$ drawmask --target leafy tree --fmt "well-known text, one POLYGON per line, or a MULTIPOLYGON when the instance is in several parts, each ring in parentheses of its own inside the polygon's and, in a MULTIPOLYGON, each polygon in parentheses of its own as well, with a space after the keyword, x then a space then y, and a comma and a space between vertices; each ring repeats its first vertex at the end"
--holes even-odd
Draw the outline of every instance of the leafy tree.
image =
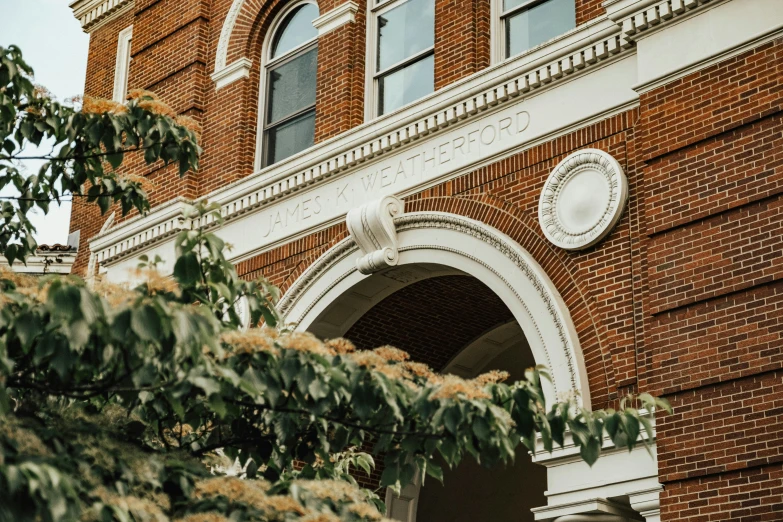
MULTIPOLYGON (((217 237, 196 228, 178 234, 173 278, 155 272, 156 260, 145 260, 136 275, 141 284, 129 289, 100 282, 90 286, 77 276, 32 278, 8 272, 0 273, 0 521, 44 520, 151 521, 381 521, 382 503, 375 492, 358 487, 354 475, 374 468, 373 456, 383 456, 382 486, 403 486, 419 473, 441 481, 443 473, 436 460, 455 467, 468 455, 488 467, 510 463, 520 442, 534 449, 538 436, 549 451, 570 432, 587 463, 597 460, 605 432, 619 446, 633 448, 642 433, 652 434, 648 419, 633 407, 590 412, 569 401, 546 406, 541 381, 547 374, 541 367, 527 370, 526 380, 508 385, 503 372, 491 372, 470 380, 435 373, 392 346, 359 352, 344 338, 326 341, 281 327, 276 310, 277 289, 265 281, 243 282, 224 254, 227 246, 217 237), (243 330, 237 308, 245 305, 253 328, 243 330)), ((127 151, 143 150, 145 161, 177 161, 181 174, 197 167, 196 135, 149 94, 140 94, 123 106, 92 100, 91 105, 108 111, 76 110, 36 93, 18 48, 0 49, 0 117, 4 154, 0 159, 0 183, 16 186, 19 196, 6 204, 1 246, 8 260, 23 260, 34 246, 26 213, 33 203, 46 210, 45 201, 68 194, 94 199, 103 211, 116 201, 124 212, 149 208, 141 183, 117 172, 127 151), (24 177, 14 165, 25 146, 48 138, 59 146, 36 176, 24 177)), ((190 208, 188 218, 221 217, 215 207, 203 203, 190 208)), ((631 401, 649 409, 668 408, 666 402, 642 394, 631 401)))

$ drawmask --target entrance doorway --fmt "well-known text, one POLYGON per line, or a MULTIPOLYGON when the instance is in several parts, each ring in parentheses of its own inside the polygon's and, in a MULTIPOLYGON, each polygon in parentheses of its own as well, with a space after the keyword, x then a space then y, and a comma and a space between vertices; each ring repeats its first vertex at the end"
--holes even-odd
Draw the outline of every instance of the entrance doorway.
MULTIPOLYGON (((412 360, 425 363, 435 370, 468 378, 493 369, 509 371, 511 381, 523 378, 525 368, 535 365, 535 360, 522 330, 510 310, 494 292, 475 277, 442 265, 419 264, 392 268, 368 277, 333 301, 310 326, 311 332, 324 337, 345 336, 360 349, 371 349, 385 345, 392 345, 409 353, 412 360)), ((473 522, 477 520, 510 521, 533 521, 531 508, 545 505, 546 468, 533 462, 525 447, 520 445, 514 465, 487 469, 469 458, 452 471, 443 464, 445 475, 443 485, 430 478, 423 483, 406 488, 400 497, 386 495, 390 517, 400 521, 455 522, 473 522)))

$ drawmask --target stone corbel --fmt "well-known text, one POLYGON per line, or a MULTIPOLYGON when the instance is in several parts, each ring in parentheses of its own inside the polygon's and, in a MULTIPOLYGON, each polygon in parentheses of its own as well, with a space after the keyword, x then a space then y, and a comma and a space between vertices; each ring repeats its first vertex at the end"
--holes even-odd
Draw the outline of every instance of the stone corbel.
POLYGON ((646 522, 660 522, 660 492, 664 489, 660 485, 651 489, 635 492, 629 494, 629 500, 632 508, 639 513, 644 518, 646 522))
POLYGON ((367 275, 397 264, 399 255, 396 230, 393 218, 403 213, 404 202, 395 196, 387 196, 382 199, 371 201, 348 212, 346 222, 349 233, 363 254, 357 261, 356 265, 360 273, 367 275))

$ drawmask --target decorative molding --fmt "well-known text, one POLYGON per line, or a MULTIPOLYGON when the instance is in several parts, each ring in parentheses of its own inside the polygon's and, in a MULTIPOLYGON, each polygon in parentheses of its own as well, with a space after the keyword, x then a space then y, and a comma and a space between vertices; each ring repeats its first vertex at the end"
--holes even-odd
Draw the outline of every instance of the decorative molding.
POLYGON ((609 18, 619 25, 624 37, 630 40, 635 40, 647 34, 673 20, 680 21, 707 3, 711 6, 728 0, 607 0, 603 4, 609 18))
POLYGON ((133 30, 132 25, 119 32, 116 59, 112 100, 119 103, 125 103, 126 99, 131 58, 131 45, 133 30))
POLYGON ((70 4, 75 17, 80 21, 83 31, 88 33, 94 30, 104 23, 134 6, 134 0, 76 0, 70 4))
POLYGON ((53 245, 40 245, 33 255, 28 256, 25 263, 17 261, 10 267, 4 257, 0 257, 0 268, 9 268, 14 272, 31 275, 40 275, 55 274, 66 275, 70 274, 71 268, 76 258, 77 250, 71 246, 55 244, 53 245))
POLYGON ((547 239, 558 247, 568 250, 580 250, 594 245, 610 233, 621 217, 628 197, 628 183, 621 166, 610 154, 597 149, 584 149, 571 154, 561 161, 551 173, 545 183, 540 196, 538 213, 539 223, 547 239))
POLYGON ((313 25, 318 31, 319 37, 324 35, 346 24, 355 22, 355 15, 358 10, 358 6, 354 1, 349 1, 344 3, 313 20, 313 25))
POLYGON ((218 75, 226 66, 228 49, 230 39, 239 14, 244 4, 244 0, 233 0, 225 19, 222 27, 216 52, 215 67, 214 75, 218 75))
POLYGON ((732 58, 764 44, 777 39, 783 37, 783 28, 770 33, 766 33, 755 38, 741 45, 709 57, 666 75, 647 82, 640 83, 634 86, 634 90, 641 95, 645 93, 677 80, 694 72, 701 70, 718 63, 732 58))
POLYGON ((237 80, 250 77, 250 69, 252 65, 252 61, 249 58, 242 57, 212 74, 211 78, 215 84, 215 89, 218 90, 232 83, 237 80))
POLYGON ((635 511, 639 512, 646 522, 660 521, 660 494, 663 490, 663 486, 659 485, 656 487, 640 491, 632 492, 628 494, 631 506, 635 511))
POLYGON ((118 224, 112 222, 107 230, 100 233, 90 240, 90 250, 96 257, 96 262, 103 263, 109 258, 134 252, 171 236, 184 229, 189 229, 193 226, 192 221, 184 217, 184 211, 187 201, 181 196, 162 205, 152 214, 145 216, 138 216, 118 224), (137 226, 141 223, 145 223, 143 227, 137 226))
POLYGON ((387 196, 378 200, 371 201, 348 212, 346 222, 349 233, 364 255, 355 262, 360 273, 367 275, 389 267, 397 265, 399 257, 396 231, 394 222, 394 218, 403 212, 404 202, 395 196, 387 196))
POLYGON ((604 498, 595 498, 576 501, 570 503, 534 508, 532 510, 537 521, 571 522, 627 522, 638 521, 638 514, 626 506, 604 498))
MULTIPOLYGON (((542 49, 531 55, 506 61, 470 79, 442 89, 406 110, 379 118, 372 122, 350 130, 339 137, 320 144, 243 179, 223 187, 203 197, 221 204, 225 224, 306 188, 329 183, 336 177, 379 157, 393 154, 410 144, 421 143, 423 138, 443 134, 457 127, 486 118, 488 113, 495 113, 569 80, 587 71, 603 67, 632 53, 611 21, 601 20, 586 25, 581 33, 573 33, 565 40, 551 43, 558 48, 546 54, 542 49)), ((112 262, 129 253, 124 247, 99 255, 99 263, 112 262)), ((597 112, 603 119, 607 112, 618 108, 613 106, 597 112)), ((579 119, 568 124, 569 132, 579 119)), ((628 100, 619 104, 627 108, 628 100)), ((540 138, 551 139, 552 133, 540 138)), ((153 219, 154 211, 146 217, 153 219)))
MULTIPOLYGON (((557 357, 566 360, 569 382, 552 383, 554 393, 570 390, 580 390, 585 404, 589 408, 589 390, 582 390, 583 378, 579 374, 575 357, 576 344, 571 340, 559 306, 546 284, 531 265, 530 261, 521 255, 520 248, 511 239, 488 226, 463 216, 433 212, 416 212, 398 216, 392 221, 397 233, 419 229, 440 229, 457 231, 478 239, 511 261, 519 271, 514 277, 522 276, 531 284, 537 295, 536 301, 550 318, 555 329, 555 343, 550 339, 548 344, 538 326, 534 324, 535 336, 546 349, 546 361, 540 361, 553 369, 549 350, 558 349, 563 355, 557 357)), ((359 248, 352 235, 342 240, 311 264, 300 276, 283 296, 278 305, 281 315, 286 318, 303 298, 309 289, 343 259, 355 253, 359 248)), ((528 316, 534 316, 525 301, 531 297, 520 295, 516 290, 509 274, 503 274, 477 257, 478 252, 471 253, 430 244, 417 244, 398 247, 400 252, 426 249, 448 251, 477 263, 490 272, 510 291, 528 316)), ((353 273, 360 270, 358 261, 356 267, 338 275, 330 274, 326 288, 304 305, 304 310, 299 314, 300 318, 307 316, 321 299, 353 273)))

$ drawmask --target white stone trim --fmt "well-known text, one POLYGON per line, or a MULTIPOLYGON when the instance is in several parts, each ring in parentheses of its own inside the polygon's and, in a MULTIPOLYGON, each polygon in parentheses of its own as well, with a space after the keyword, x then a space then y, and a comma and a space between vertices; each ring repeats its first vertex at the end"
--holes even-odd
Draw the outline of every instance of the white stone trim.
POLYGON ((635 40, 651 33, 674 20, 679 22, 697 11, 706 4, 712 6, 731 0, 608 0, 602 3, 607 12, 607 16, 621 27, 623 35, 630 40, 635 40))
POLYGON ((120 103, 125 103, 128 87, 129 74, 131 59, 131 45, 133 30, 132 25, 120 31, 118 38, 113 91, 113 101, 120 103))
POLYGON ((660 522, 660 494, 663 490, 663 486, 659 485, 655 487, 639 491, 632 492, 628 494, 632 508, 645 518, 645 522, 660 522))
POLYGON ((0 257, 0 268, 5 268, 17 273, 32 275, 42 275, 53 274, 66 275, 70 274, 71 268, 76 258, 76 250, 66 251, 46 251, 39 248, 34 254, 29 256, 26 260, 26 264, 17 260, 10 268, 5 257, 0 257))
POLYGON ((536 521, 577 522, 632 522, 638 520, 636 511, 604 498, 594 498, 592 499, 579 501, 564 505, 548 506, 541 508, 534 508, 533 510, 536 521))
POLYGON ((677 19, 665 32, 649 31, 641 35, 637 43, 640 63, 637 92, 645 92, 754 48, 783 35, 783 6, 779 0, 734 0, 710 3, 690 16, 677 19))
POLYGON ((640 94, 643 94, 684 77, 692 73, 729 59, 774 40, 783 37, 783 29, 777 29, 771 32, 763 34, 743 44, 723 52, 716 54, 704 59, 660 77, 634 86, 634 90, 640 94))
POLYGON ((568 250, 581 250, 594 245, 608 235, 620 220, 628 198, 628 184, 627 179, 619 162, 609 154, 601 150, 587 148, 570 154, 555 167, 544 184, 539 198, 538 217, 542 231, 549 241, 561 248, 568 250))
POLYGON ((215 84, 215 89, 218 90, 240 79, 246 78, 250 78, 250 71, 252 64, 251 60, 243 57, 215 72, 210 76, 215 84))
POLYGON ((96 29, 110 20, 134 6, 134 0, 75 0, 69 5, 73 11, 75 16, 80 22, 84 31, 88 33, 96 29))
MULTIPOLYGON (((510 238, 493 227, 462 216, 437 212, 415 212, 395 217, 399 253, 398 266, 426 263, 435 263, 470 274, 482 281, 501 298, 512 313, 522 329, 537 363, 547 365, 552 375, 552 382, 544 382, 547 401, 554 401, 558 393, 576 389, 584 406, 590 408, 590 395, 584 362, 577 334, 568 309, 548 276, 527 251, 510 238)), ((307 268, 281 299, 279 309, 285 320, 308 330, 332 302, 367 277, 358 271, 355 260, 362 255, 352 238, 348 237, 333 247, 307 268)))
POLYGON ((399 258, 398 245, 395 225, 393 219, 402 213, 404 206, 403 201, 394 196, 387 196, 380 199, 369 202, 348 212, 346 222, 348 230, 352 238, 362 251, 363 256, 357 259, 356 265, 359 272, 366 275, 396 265, 399 258))
POLYGON ((216 52, 215 67, 214 75, 223 75, 222 71, 226 66, 229 41, 231 37, 239 14, 244 4, 244 0, 233 0, 233 1, 228 11, 222 27, 216 52))
POLYGON ((164 239, 183 229, 192 227, 192 223, 184 218, 184 210, 187 203, 184 198, 179 197, 161 206, 153 213, 143 216, 139 216, 122 223, 111 226, 108 230, 97 235, 90 242, 90 251, 95 254, 97 263, 104 263, 107 258, 125 253, 131 253, 164 239), (143 227, 138 226, 141 222, 145 222, 143 227))
MULTIPOLYGON (((395 112, 353 129, 336 138, 326 141, 239 181, 218 189, 204 198, 222 204, 226 223, 247 213, 259 210, 282 198, 291 196, 305 188, 321 186, 386 157, 440 135, 448 134, 451 130, 485 120, 489 115, 511 110, 521 103, 538 103, 539 96, 553 88, 586 78, 594 78, 587 72, 615 71, 604 80, 588 80, 590 90, 601 89, 583 107, 598 107, 588 115, 575 117, 560 128, 537 136, 528 141, 528 146, 580 125, 633 105, 637 99, 630 87, 634 82, 630 77, 623 80, 629 88, 609 98, 610 90, 595 83, 617 81, 616 75, 634 74, 633 53, 620 44, 617 27, 610 21, 604 20, 585 27, 583 32, 556 43, 556 49, 545 55, 541 51, 499 64, 474 77, 438 91, 403 111, 395 112)), ((476 159, 459 171, 451 171, 454 176, 483 162, 495 161, 503 154, 510 154, 514 149, 510 147, 507 151, 476 159)), ((100 256, 100 263, 109 262, 116 254, 100 256)), ((565 87, 564 96, 573 97, 572 87, 565 87)), ((147 218, 154 220, 155 209, 147 218)), ((265 243, 263 248, 271 248, 271 243, 265 243)), ((130 221, 120 228, 131 227, 130 221)))
POLYGON ((318 31, 319 37, 324 35, 346 24, 355 22, 355 15, 358 10, 358 5, 354 2, 350 0, 342 4, 325 13, 314 20, 313 24, 318 31))

